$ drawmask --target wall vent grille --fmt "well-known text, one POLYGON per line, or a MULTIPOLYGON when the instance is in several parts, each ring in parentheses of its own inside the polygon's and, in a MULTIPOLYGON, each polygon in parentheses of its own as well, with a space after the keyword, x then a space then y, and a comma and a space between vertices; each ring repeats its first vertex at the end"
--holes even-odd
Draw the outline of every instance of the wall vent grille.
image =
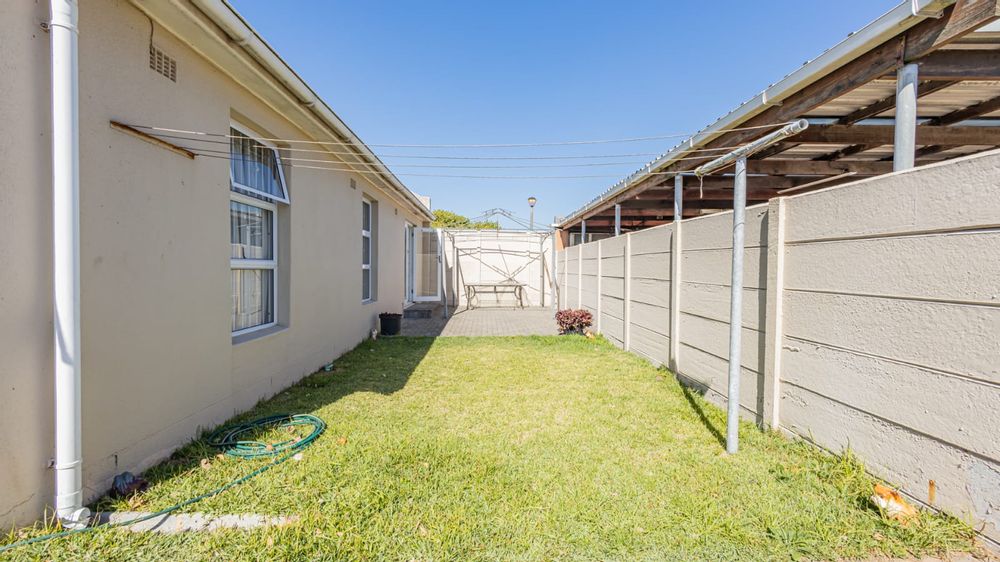
POLYGON ((176 83, 177 69, 176 61, 158 48, 154 46, 150 45, 149 50, 149 68, 176 83))

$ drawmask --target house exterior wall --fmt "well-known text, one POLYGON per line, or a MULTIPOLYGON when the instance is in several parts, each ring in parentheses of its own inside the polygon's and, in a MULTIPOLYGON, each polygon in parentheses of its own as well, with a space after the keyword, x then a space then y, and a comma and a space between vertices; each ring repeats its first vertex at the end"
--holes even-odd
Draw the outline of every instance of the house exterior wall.
MULTIPOLYGON (((868 469, 918 500, 976 522, 993 541, 1000 540, 1000 343, 1000 150, 785 198, 746 209, 740 410, 744 416, 839 453, 849 448, 864 460, 868 469), (929 491, 932 479, 937 489, 933 501, 929 491)), ((682 381, 702 389, 710 400, 725 406, 727 387, 732 212, 686 220, 630 234, 625 253, 627 298, 632 307, 624 347, 659 364, 670 365, 682 381), (681 232, 680 251, 671 253, 671 237, 681 232), (652 327, 656 339, 639 337, 652 327), (668 318, 679 315, 673 331, 668 318)), ((605 253, 615 238, 563 250, 556 257, 567 266, 560 277, 569 307, 576 307, 574 282, 590 265, 576 257, 605 253)), ((609 340, 619 343, 619 335, 611 332, 609 340)))
MULTIPOLYGON (((401 311, 403 299, 404 224, 426 222, 360 174, 285 166, 291 205, 278 205, 278 328, 235 343, 230 330, 231 299, 229 221, 230 179, 227 159, 198 156, 192 160, 109 127, 110 120, 224 133, 232 119, 274 138, 305 138, 301 130, 185 44, 156 26, 152 42, 178 62, 178 80, 173 82, 148 68, 149 18, 130 4, 114 0, 90 0, 81 4, 79 46, 81 159, 80 176, 84 487, 88 501, 107 490, 114 473, 143 470, 198 434, 277 392, 359 343, 376 324, 378 312, 401 311), (377 302, 361 304, 361 197, 376 201, 377 302)), ((36 520, 51 503, 53 474, 46 467, 53 450, 51 209, 49 89, 49 38, 37 23, 49 19, 47 2, 7 2, 0 4, 0 71, 0 123, 0 260, 0 337, 5 342, 0 361, 0 446, 19 453, 0 458, 0 525, 23 524, 36 520)))

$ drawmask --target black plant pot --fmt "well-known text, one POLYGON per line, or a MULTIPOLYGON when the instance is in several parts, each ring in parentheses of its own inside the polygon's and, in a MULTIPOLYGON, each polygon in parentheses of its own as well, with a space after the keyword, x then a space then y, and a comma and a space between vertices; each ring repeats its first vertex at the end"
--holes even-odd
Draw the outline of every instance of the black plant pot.
POLYGON ((379 315, 380 325, 380 333, 385 336, 392 336, 400 334, 401 326, 402 314, 390 313, 382 313, 379 315))

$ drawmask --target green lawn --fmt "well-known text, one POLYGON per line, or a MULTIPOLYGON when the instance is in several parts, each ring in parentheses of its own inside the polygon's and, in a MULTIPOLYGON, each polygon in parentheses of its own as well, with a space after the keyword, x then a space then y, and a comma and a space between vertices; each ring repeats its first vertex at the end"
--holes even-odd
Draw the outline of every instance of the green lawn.
MULTIPOLYGON (((671 375, 601 341, 570 336, 505 338, 398 338, 363 344, 337 361, 334 372, 315 374, 240 419, 276 412, 313 412, 330 426, 299 462, 289 461, 240 487, 190 507, 189 511, 299 515, 301 520, 283 528, 169 535, 107 530, 26 547, 10 554, 29 559, 118 560, 677 560, 832 559, 881 553, 899 555, 972 549, 970 528, 954 519, 926 514, 907 526, 884 520, 866 501, 873 483, 856 460, 838 459, 747 424, 741 427, 741 453, 732 457, 723 453, 724 413, 677 383, 671 375)), ((266 461, 220 460, 204 444, 195 442, 146 475, 155 483, 142 499, 98 505, 104 509, 158 510, 244 474, 266 461), (199 466, 202 458, 211 458, 211 468, 199 466)))

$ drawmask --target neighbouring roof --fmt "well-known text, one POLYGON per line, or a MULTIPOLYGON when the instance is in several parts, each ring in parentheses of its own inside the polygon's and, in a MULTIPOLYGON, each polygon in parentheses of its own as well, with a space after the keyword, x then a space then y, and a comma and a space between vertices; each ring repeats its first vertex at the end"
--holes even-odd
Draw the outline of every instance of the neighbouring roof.
MULTIPOLYGON (((621 204, 622 226, 627 229, 644 228, 673 221, 673 175, 689 171, 723 153, 698 150, 739 145, 759 138, 791 120, 805 118, 811 123, 805 132, 755 155, 748 164, 748 204, 759 203, 784 193, 800 193, 891 171, 896 82, 894 73, 904 63, 919 64, 917 165, 948 159, 1000 146, 1000 29, 998 0, 908 0, 792 73, 618 183, 558 223, 561 229, 577 230, 585 218, 589 233, 614 228, 614 205, 621 204), (771 124, 775 127, 735 131, 731 129, 771 124)), ((705 178, 703 186, 690 179, 684 195, 684 217, 731 209, 732 198, 730 169, 705 178)))

